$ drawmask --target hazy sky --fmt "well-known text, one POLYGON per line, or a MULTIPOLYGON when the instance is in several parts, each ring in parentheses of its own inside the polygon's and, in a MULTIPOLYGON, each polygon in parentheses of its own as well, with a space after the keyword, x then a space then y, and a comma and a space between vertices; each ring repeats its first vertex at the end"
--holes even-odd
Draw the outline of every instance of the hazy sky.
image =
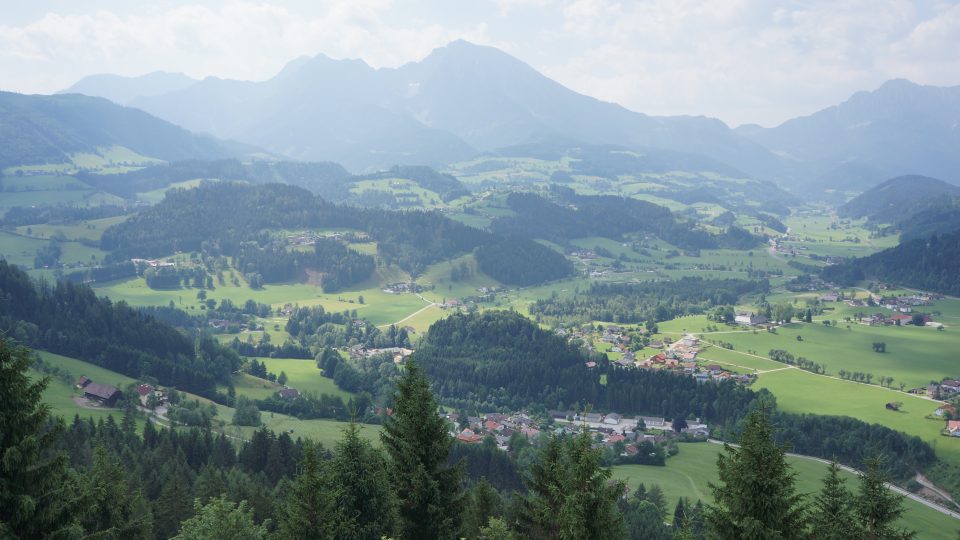
POLYGON ((720 0, 697 2, 682 0, 623 1, 607 0, 379 0, 259 2, 253 1, 156 0, 147 3, 124 0, 0 0, 0 89, 49 94, 91 73, 141 74, 156 70, 180 71, 197 78, 209 76, 255 80, 267 79, 294 57, 324 53, 337 58, 361 58, 374 66, 395 66, 425 57, 432 49, 458 38, 499 47, 572 89, 649 114, 701 114, 717 117, 732 125, 753 122, 769 125, 840 102, 856 91, 875 88, 887 79, 901 77, 925 84, 960 85, 960 0, 919 2, 895 0, 827 1, 720 0))

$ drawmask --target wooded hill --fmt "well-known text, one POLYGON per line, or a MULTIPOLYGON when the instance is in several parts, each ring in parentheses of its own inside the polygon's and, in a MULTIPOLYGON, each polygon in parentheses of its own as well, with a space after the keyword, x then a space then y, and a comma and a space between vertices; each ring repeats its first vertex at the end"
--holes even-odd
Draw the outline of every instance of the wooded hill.
POLYGON ((825 279, 844 284, 851 284, 867 278, 876 278, 899 285, 952 295, 960 295, 960 274, 957 270, 960 266, 960 230, 951 233, 933 236, 925 239, 917 239, 908 241, 870 256, 851 260, 845 263, 824 268, 822 274, 825 279))
POLYGON ((911 209, 917 204, 925 201, 960 196, 960 187, 934 178, 916 175, 909 175, 892 178, 852 199, 837 210, 842 217, 860 218, 866 217, 873 221, 884 223, 897 223, 904 219, 904 213, 913 214, 917 211, 911 209))
POLYGON ((510 193, 506 199, 507 204, 517 215, 497 217, 489 227, 495 232, 531 238, 539 238, 566 245, 571 239, 597 236, 618 239, 629 233, 652 234, 680 248, 689 249, 727 248, 734 249, 749 249, 760 244, 762 239, 732 225, 721 235, 713 235, 696 227, 695 223, 678 220, 667 208, 642 200, 613 196, 588 196, 576 194, 572 189, 560 186, 552 186, 549 198, 533 193, 510 193))
POLYGON ((23 344, 80 359, 134 378, 153 377, 163 384, 208 397, 215 397, 217 384, 230 386, 230 374, 240 366, 241 358, 233 351, 220 345, 212 338, 200 335, 189 336, 121 302, 114 304, 110 300, 98 298, 89 287, 63 281, 54 285, 44 282, 34 283, 25 272, 0 259, 0 332, 23 344))
MULTIPOLYGON (((470 252, 477 248, 503 246, 504 237, 470 227, 433 212, 368 210, 333 204, 299 187, 279 184, 259 185, 219 182, 206 184, 194 189, 173 191, 160 203, 105 231, 101 240, 102 248, 111 252, 110 260, 118 261, 134 257, 161 257, 180 251, 204 251, 211 255, 242 256, 249 267, 241 271, 260 273, 268 282, 290 278, 291 263, 299 269, 308 268, 328 273, 340 284, 345 285, 365 278, 373 268, 362 256, 351 256, 357 264, 341 264, 317 250, 315 256, 284 256, 289 262, 278 272, 261 271, 272 265, 270 253, 258 253, 257 249, 285 250, 285 239, 264 232, 269 230, 335 227, 362 230, 378 242, 377 255, 385 264, 395 264, 415 276, 423 272, 429 265, 470 252)), ((557 259, 542 252, 542 247, 529 240, 512 240, 534 257, 524 258, 525 268, 522 274, 510 269, 514 263, 499 257, 482 257, 481 270, 500 277, 507 283, 536 283, 569 275, 569 268, 558 264, 557 259)))

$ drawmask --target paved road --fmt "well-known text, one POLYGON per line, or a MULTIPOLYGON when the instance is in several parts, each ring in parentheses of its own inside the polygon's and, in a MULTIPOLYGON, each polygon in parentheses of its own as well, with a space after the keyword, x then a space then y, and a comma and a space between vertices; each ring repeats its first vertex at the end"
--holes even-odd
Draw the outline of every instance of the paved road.
MULTIPOLYGON (((960 513, 908 491, 900 487, 890 483, 886 483, 887 488, 905 497, 913 500, 939 512, 959 520, 960 518, 960 513)), ((829 465, 831 461, 815 457, 791 453, 787 453, 788 456, 812 460, 829 465)), ((860 475, 860 471, 846 465, 838 464, 839 468, 854 474, 860 475)), ((722 440, 708 439, 709 442, 720 445, 725 444, 722 440)), ((735 447, 740 446, 729 442, 730 445, 735 447)))

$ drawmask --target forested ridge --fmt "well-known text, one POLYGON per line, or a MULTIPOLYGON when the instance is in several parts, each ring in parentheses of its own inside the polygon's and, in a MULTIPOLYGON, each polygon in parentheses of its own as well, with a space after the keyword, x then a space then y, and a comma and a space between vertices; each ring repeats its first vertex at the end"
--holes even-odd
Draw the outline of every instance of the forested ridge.
POLYGON ((180 251, 237 257, 244 273, 257 272, 269 283, 290 278, 296 271, 309 268, 324 272, 332 290, 365 279, 373 268, 366 256, 342 250, 328 242, 322 242, 315 249, 313 257, 300 253, 282 253, 287 247, 282 239, 266 232, 272 230, 335 227, 361 230, 377 241, 377 255, 384 263, 395 264, 414 275, 422 273, 429 265, 481 248, 493 256, 484 257, 483 270, 503 276, 507 281, 527 284, 568 275, 568 265, 560 255, 538 251, 539 246, 513 241, 454 221, 434 212, 374 210, 335 205, 300 188, 281 184, 258 185, 219 182, 204 184, 197 188, 170 191, 161 203, 138 213, 125 222, 107 229, 101 240, 101 248, 111 252, 108 259, 115 261, 136 257, 161 257, 180 251), (523 268, 499 254, 512 247, 526 251, 523 268))
POLYGON ((87 286, 64 281, 53 285, 44 282, 34 283, 25 272, 0 259, 0 333, 11 337, 23 344, 80 359, 135 378, 152 377, 164 384, 209 397, 215 397, 217 384, 230 385, 230 374, 240 366, 241 360, 237 353, 220 345, 212 338, 201 335, 189 336, 143 312, 125 304, 99 298, 87 286))
POLYGON ((713 235, 696 227, 695 223, 678 220, 669 209, 643 200, 609 195, 578 195, 569 188, 553 185, 549 194, 553 199, 532 193, 510 193, 506 199, 507 204, 517 215, 496 217, 489 228, 495 232, 531 238, 540 238, 564 245, 572 239, 596 236, 618 239, 629 233, 652 234, 682 249, 700 249, 715 248, 748 249, 760 244, 762 239, 731 225, 723 234, 713 235))
POLYGON ((684 277, 674 281, 651 281, 640 283, 592 283, 587 290, 575 292, 570 298, 556 296, 535 301, 530 307, 530 314, 536 317, 562 321, 601 321, 619 323, 658 322, 673 319, 679 316, 703 313, 715 306, 736 304, 742 295, 769 292, 768 280, 710 279, 695 277, 684 277))
POLYGON ((868 277, 872 277, 905 286, 951 295, 960 295, 960 274, 957 270, 960 266, 960 230, 952 233, 933 236, 925 239, 915 239, 866 257, 850 260, 844 263, 826 267, 822 272, 823 278, 845 284, 851 284, 868 277))

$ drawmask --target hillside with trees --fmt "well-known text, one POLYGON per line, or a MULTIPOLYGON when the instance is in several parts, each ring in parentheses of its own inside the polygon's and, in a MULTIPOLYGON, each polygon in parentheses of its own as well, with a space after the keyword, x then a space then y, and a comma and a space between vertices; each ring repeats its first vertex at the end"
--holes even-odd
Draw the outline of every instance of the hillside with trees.
POLYGON ((597 236, 620 240, 628 233, 652 234, 680 248, 691 249, 723 248, 738 249, 749 249, 760 244, 762 239, 734 226, 728 227, 723 234, 713 235, 697 227, 695 223, 678 220, 667 208, 643 200, 608 195, 600 196, 579 195, 564 186, 552 186, 549 198, 533 193, 510 193, 506 199, 507 205, 516 215, 496 217, 489 227, 494 232, 530 238, 538 238, 565 245, 572 239, 597 236))
POLYGON ((935 178, 917 175, 909 175, 892 178, 852 199, 837 210, 842 217, 860 218, 866 217, 874 221, 890 223, 898 220, 905 210, 923 201, 960 196, 960 187, 935 178))
POLYGON ((956 271, 960 263, 960 230, 955 232, 922 239, 911 240, 867 257, 853 259, 842 264, 825 267, 822 272, 823 278, 843 284, 851 284, 869 277, 905 286, 951 295, 960 295, 960 274, 956 271))
POLYGON ((83 360, 132 377, 150 376, 165 384, 208 397, 216 396, 218 384, 230 385, 230 374, 240 367, 240 357, 233 351, 220 345, 213 338, 203 335, 189 336, 122 302, 114 304, 107 299, 98 298, 89 287, 64 281, 54 285, 44 282, 34 283, 26 273, 0 259, 0 332, 23 344, 83 360))
POLYGON ((79 153, 97 154, 101 149, 113 146, 122 146, 143 156, 170 161, 201 158, 213 159, 237 156, 243 153, 239 145, 225 143, 209 137, 195 135, 187 130, 139 110, 120 106, 104 99, 73 94, 67 95, 26 95, 0 91, 0 168, 24 164, 70 163, 70 154, 79 153))
POLYGON ((535 301, 530 307, 530 315, 548 320, 568 322, 601 321, 619 323, 640 323, 648 321, 666 321, 680 316, 704 313, 713 307, 730 304, 736 304, 743 295, 769 292, 770 286, 766 280, 755 281, 736 279, 707 279, 696 277, 684 277, 675 281, 652 281, 641 283, 593 283, 587 290, 576 292, 570 297, 552 297, 535 301))

